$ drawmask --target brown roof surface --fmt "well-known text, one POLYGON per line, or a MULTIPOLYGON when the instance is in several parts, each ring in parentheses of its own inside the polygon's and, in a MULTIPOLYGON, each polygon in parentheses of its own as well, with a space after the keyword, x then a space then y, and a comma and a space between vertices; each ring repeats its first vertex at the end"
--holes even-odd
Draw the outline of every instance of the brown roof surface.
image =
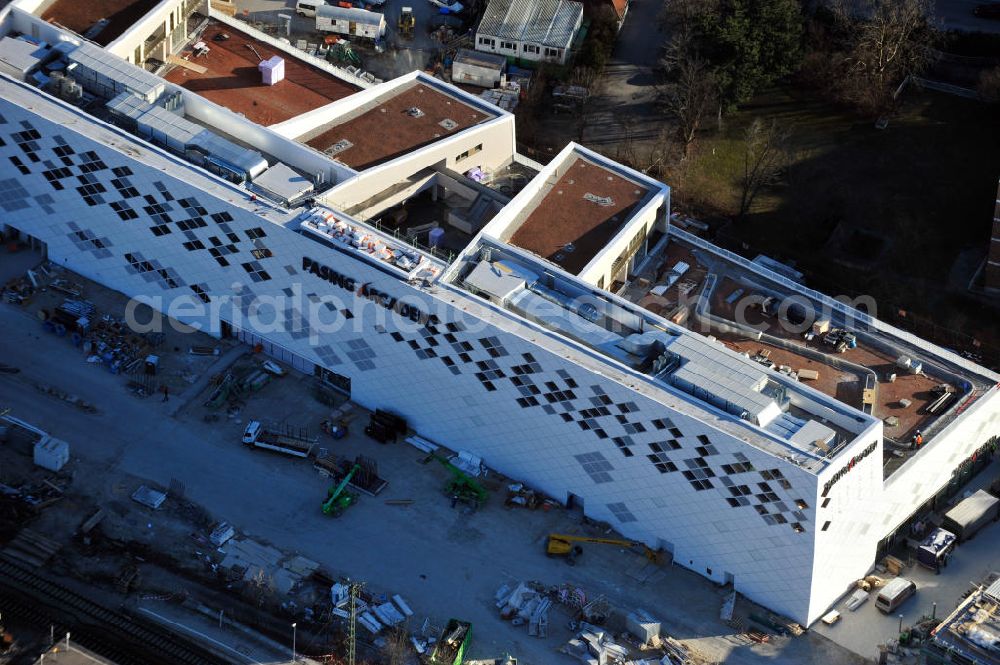
POLYGON ((353 94, 358 88, 320 69, 305 63, 226 25, 212 22, 201 37, 211 49, 206 56, 190 57, 190 62, 208 68, 204 75, 178 66, 167 73, 166 79, 233 111, 244 114, 247 118, 261 125, 269 125, 281 122, 353 94), (263 85, 261 74, 257 68, 259 61, 250 46, 265 60, 276 54, 285 59, 285 79, 272 86, 263 85), (226 32, 231 37, 224 41, 213 41, 216 34, 226 32))
POLYGON ((490 118, 486 112, 476 109, 454 97, 424 83, 414 83, 355 116, 324 131, 306 142, 310 147, 324 151, 344 138, 354 145, 334 156, 349 167, 360 170, 372 167, 456 133, 490 118), (415 107, 424 113, 421 117, 411 117, 406 111, 415 107), (458 124, 448 130, 439 123, 448 119, 458 124))
POLYGON ((54 22, 81 35, 101 19, 108 19, 109 23, 91 39, 102 46, 107 46, 158 4, 160 0, 57 0, 40 16, 44 20, 54 22))
POLYGON ((622 227, 637 204, 647 193, 644 186, 624 178, 592 162, 577 156, 574 161, 532 212, 514 233, 509 243, 549 259, 571 273, 579 273, 622 227), (600 197, 610 197, 611 205, 603 205, 584 198, 587 193, 600 197), (572 252, 566 252, 564 246, 571 242, 574 248, 572 252))
POLYGON ((624 17, 628 7, 629 0, 610 0, 610 1, 620 21, 624 17))

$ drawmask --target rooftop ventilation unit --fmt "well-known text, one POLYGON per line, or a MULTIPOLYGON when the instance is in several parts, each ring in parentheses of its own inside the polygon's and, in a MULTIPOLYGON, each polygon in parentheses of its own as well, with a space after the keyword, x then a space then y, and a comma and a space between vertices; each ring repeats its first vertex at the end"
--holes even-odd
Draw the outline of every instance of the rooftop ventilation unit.
POLYGON ((409 116, 413 118, 419 118, 424 116, 426 114, 418 107, 410 107, 404 112, 409 116))
POLYGON ((449 131, 453 130, 458 127, 458 123, 450 118, 446 118, 441 121, 438 124, 444 128, 444 129, 449 131))

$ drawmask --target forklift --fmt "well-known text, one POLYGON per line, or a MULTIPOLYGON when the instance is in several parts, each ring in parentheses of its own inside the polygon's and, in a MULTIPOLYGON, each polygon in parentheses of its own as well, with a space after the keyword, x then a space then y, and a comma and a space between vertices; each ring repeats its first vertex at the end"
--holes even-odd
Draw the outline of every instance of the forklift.
POLYGON ((346 475, 335 487, 328 490, 326 501, 322 505, 322 510, 323 514, 339 517, 345 510, 356 503, 357 499, 357 495, 346 489, 354 475, 361 470, 360 465, 355 464, 346 475))

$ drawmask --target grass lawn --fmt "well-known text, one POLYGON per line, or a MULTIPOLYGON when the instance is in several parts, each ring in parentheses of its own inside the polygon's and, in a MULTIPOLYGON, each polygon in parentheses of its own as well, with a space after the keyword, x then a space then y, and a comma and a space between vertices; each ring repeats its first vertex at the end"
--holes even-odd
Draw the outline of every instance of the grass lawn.
MULTIPOLYGON (((702 136, 681 180, 674 179, 676 200, 711 213, 731 215, 737 207, 738 180, 743 168, 743 131, 754 117, 773 118, 793 130, 794 158, 784 183, 760 195, 749 217, 727 229, 737 242, 746 244, 741 253, 764 252, 782 259, 794 259, 809 276, 812 284, 836 293, 869 293, 884 301, 942 319, 941 326, 980 318, 942 289, 960 252, 974 247, 986 253, 1000 168, 1000 115, 997 108, 957 97, 909 88, 903 95, 902 108, 883 131, 875 129, 872 122, 814 98, 781 87, 764 94, 728 118, 722 131, 702 136), (851 235, 845 229, 860 231, 885 241, 878 261, 863 270, 850 270, 831 260, 831 234, 840 226, 839 238, 851 235)), ((840 245, 844 255, 860 255, 858 240, 840 245)))

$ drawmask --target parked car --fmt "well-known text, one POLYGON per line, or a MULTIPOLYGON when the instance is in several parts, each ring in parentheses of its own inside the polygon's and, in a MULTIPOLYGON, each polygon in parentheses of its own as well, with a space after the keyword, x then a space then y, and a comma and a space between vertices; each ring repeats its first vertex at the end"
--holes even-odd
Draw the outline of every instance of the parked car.
POLYGON ((978 5, 973 10, 974 15, 981 18, 1000 20, 1000 2, 991 2, 978 5))

